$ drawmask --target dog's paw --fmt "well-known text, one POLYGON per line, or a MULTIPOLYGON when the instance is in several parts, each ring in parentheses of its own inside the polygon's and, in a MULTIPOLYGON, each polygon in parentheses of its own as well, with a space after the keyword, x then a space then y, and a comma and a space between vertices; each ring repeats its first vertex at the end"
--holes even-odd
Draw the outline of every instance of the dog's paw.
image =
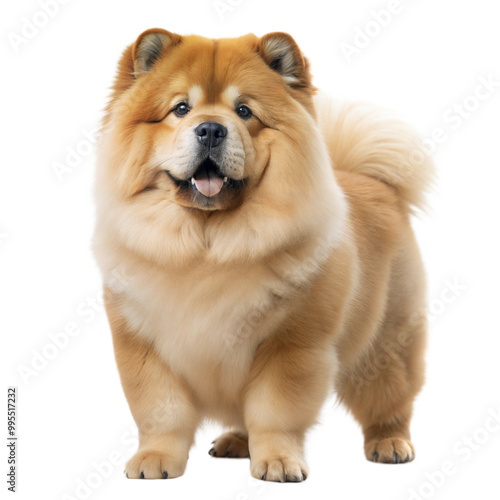
POLYGON ((374 462, 393 464, 411 462, 415 457, 415 453, 413 445, 409 440, 397 437, 399 438, 387 438, 379 440, 372 440, 365 445, 365 452, 367 459, 374 462))
POLYGON ((174 478, 182 475, 186 466, 186 460, 175 458, 163 452, 156 450, 139 450, 127 463, 125 469, 126 476, 131 479, 161 479, 174 478))
POLYGON ((248 438, 244 433, 231 432, 220 435, 213 443, 213 447, 208 451, 210 455, 214 457, 243 458, 248 458, 249 456, 248 438))
POLYGON ((293 457, 277 456, 251 464, 251 473, 253 477, 263 480, 279 482, 303 482, 308 476, 307 467, 304 462, 293 457))

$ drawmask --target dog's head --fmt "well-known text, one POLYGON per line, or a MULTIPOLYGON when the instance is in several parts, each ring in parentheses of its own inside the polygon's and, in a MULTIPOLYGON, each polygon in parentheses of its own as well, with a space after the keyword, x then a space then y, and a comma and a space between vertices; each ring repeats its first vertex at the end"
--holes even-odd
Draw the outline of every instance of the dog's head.
POLYGON ((343 200, 334 177, 325 143, 315 121, 312 86, 307 62, 291 36, 284 33, 272 33, 260 38, 250 34, 239 38, 214 40, 196 36, 184 37, 159 29, 145 31, 123 54, 103 124, 103 133, 98 155, 96 186, 98 209, 95 248, 102 248, 102 259, 108 257, 104 241, 112 241, 148 260, 164 265, 190 266, 209 260, 213 262, 250 262, 317 238, 336 224, 343 200))
POLYGON ((125 198, 139 196, 158 189, 166 199, 178 205, 208 211, 233 209, 239 206, 261 178, 269 161, 272 137, 264 131, 290 128, 290 145, 307 139, 307 125, 300 131, 300 122, 304 121, 297 112, 297 104, 301 104, 299 113, 313 115, 312 88, 307 63, 291 36, 284 33, 273 33, 260 38, 250 35, 235 39, 212 40, 196 36, 183 37, 161 29, 152 29, 141 34, 135 43, 126 50, 122 58, 105 124, 105 132, 111 134, 114 150, 121 153, 114 156, 114 185, 125 198))

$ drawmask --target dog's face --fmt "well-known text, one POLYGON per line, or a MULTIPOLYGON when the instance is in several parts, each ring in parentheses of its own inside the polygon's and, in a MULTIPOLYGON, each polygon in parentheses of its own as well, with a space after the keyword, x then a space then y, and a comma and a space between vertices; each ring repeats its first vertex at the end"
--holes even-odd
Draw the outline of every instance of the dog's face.
MULTIPOLYGON (((306 62, 292 38, 284 33, 270 34, 260 39, 252 35, 234 39, 213 40, 195 36, 182 37, 163 30, 155 29, 143 33, 134 44, 126 50, 121 61, 105 129, 112 134, 116 146, 119 141, 120 158, 115 161, 114 184, 124 197, 135 197, 155 191, 164 199, 181 206, 209 211, 231 210, 238 207, 259 183, 272 155, 273 139, 266 131, 282 131, 293 122, 295 137, 290 137, 290 144, 301 139, 300 114, 313 114, 312 96, 313 92, 306 62)), ((308 124, 302 134, 307 135, 308 124)))

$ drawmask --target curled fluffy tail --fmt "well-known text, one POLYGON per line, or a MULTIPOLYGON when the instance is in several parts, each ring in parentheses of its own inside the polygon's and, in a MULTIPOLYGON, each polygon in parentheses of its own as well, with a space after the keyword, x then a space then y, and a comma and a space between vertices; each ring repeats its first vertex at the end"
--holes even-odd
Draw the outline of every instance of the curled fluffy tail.
POLYGON ((421 141, 412 128, 398 118, 391 112, 366 103, 356 102, 335 102, 322 95, 317 95, 316 100, 318 123, 326 142, 334 168, 339 170, 355 172, 380 180, 394 187, 410 213, 417 209, 425 209, 424 194, 433 182, 434 166, 431 159, 426 153, 421 141))

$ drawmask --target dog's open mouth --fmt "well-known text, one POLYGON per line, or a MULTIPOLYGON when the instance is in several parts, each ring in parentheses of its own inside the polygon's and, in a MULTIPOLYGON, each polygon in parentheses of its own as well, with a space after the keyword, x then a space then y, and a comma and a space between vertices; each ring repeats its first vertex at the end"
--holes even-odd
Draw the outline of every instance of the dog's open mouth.
POLYGON ((191 178, 191 183, 200 193, 209 198, 215 196, 220 193, 224 184, 227 184, 229 180, 227 176, 222 176, 216 164, 208 157, 206 160, 202 162, 194 174, 191 178))
POLYGON ((222 174, 216 162, 209 158, 207 158, 200 164, 190 179, 181 180, 175 177, 167 170, 165 171, 170 179, 179 187, 181 191, 192 189, 194 193, 199 193, 207 198, 214 198, 221 192, 224 187, 231 188, 234 190, 241 189, 245 184, 245 179, 237 180, 233 179, 222 174))

